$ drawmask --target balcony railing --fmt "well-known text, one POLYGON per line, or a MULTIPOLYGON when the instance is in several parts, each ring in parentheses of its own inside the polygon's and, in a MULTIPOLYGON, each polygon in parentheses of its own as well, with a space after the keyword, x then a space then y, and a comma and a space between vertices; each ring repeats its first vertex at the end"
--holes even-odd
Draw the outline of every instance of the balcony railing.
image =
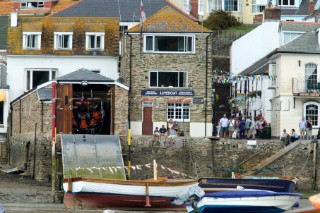
POLYGON ((304 95, 315 95, 319 96, 320 94, 320 82, 316 82, 306 81, 303 79, 299 79, 293 78, 292 81, 292 91, 294 95, 299 95, 297 96, 304 95))

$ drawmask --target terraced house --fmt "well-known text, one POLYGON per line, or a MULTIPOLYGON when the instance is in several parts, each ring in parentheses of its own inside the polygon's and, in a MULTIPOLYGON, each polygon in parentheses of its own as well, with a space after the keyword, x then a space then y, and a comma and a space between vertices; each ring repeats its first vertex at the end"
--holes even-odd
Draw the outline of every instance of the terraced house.
POLYGON ((193 136, 211 136, 212 131, 211 82, 212 71, 211 68, 211 33, 208 29, 204 28, 185 16, 171 8, 167 6, 162 9, 150 17, 142 24, 129 29, 122 40, 123 46, 123 55, 120 74, 124 79, 125 84, 130 86, 130 119, 132 134, 137 135, 145 134, 150 135, 155 127, 160 127, 167 124, 170 119, 179 123, 179 132, 183 131, 193 136))

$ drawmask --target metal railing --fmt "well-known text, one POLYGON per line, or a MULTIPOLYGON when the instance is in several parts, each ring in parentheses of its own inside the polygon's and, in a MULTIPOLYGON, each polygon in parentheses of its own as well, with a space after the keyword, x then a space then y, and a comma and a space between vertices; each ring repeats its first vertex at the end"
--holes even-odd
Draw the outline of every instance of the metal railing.
POLYGON ((292 92, 295 93, 319 93, 320 91, 320 82, 315 82, 307 81, 303 79, 292 78, 292 92))

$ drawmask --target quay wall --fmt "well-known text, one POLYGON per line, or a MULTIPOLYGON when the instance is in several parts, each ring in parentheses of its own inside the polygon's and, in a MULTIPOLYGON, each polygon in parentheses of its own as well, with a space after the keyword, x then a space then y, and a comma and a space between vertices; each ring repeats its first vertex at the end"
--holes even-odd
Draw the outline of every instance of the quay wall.
MULTIPOLYGON (((279 140, 257 140, 257 146, 247 145, 247 140, 226 140, 212 141, 208 138, 175 138, 175 145, 167 145, 162 143, 154 142, 152 137, 133 137, 131 143, 131 164, 133 168, 130 173, 130 179, 144 179, 153 177, 153 169, 149 166, 155 159, 158 165, 158 176, 177 177, 217 177, 224 178, 231 177, 232 171, 237 175, 243 175, 264 160, 268 158, 285 147, 279 140)), ((254 175, 261 176, 277 176, 293 178, 296 177, 299 181, 297 188, 305 190, 310 189, 319 189, 320 184, 319 175, 320 166, 319 165, 319 150, 316 158, 316 179, 313 178, 313 154, 311 153, 311 146, 309 141, 298 141, 299 145, 277 159, 264 168, 257 168, 254 175)), ((124 140, 122 145, 126 163, 128 160, 128 146, 124 140)))

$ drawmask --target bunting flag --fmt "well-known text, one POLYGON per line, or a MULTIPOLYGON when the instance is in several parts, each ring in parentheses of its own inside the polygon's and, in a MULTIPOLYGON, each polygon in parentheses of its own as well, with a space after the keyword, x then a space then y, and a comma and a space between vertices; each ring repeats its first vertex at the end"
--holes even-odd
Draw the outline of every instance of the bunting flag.
POLYGON ((143 3, 142 0, 141 0, 140 11, 140 23, 143 23, 146 19, 146 15, 144 9, 143 3))

